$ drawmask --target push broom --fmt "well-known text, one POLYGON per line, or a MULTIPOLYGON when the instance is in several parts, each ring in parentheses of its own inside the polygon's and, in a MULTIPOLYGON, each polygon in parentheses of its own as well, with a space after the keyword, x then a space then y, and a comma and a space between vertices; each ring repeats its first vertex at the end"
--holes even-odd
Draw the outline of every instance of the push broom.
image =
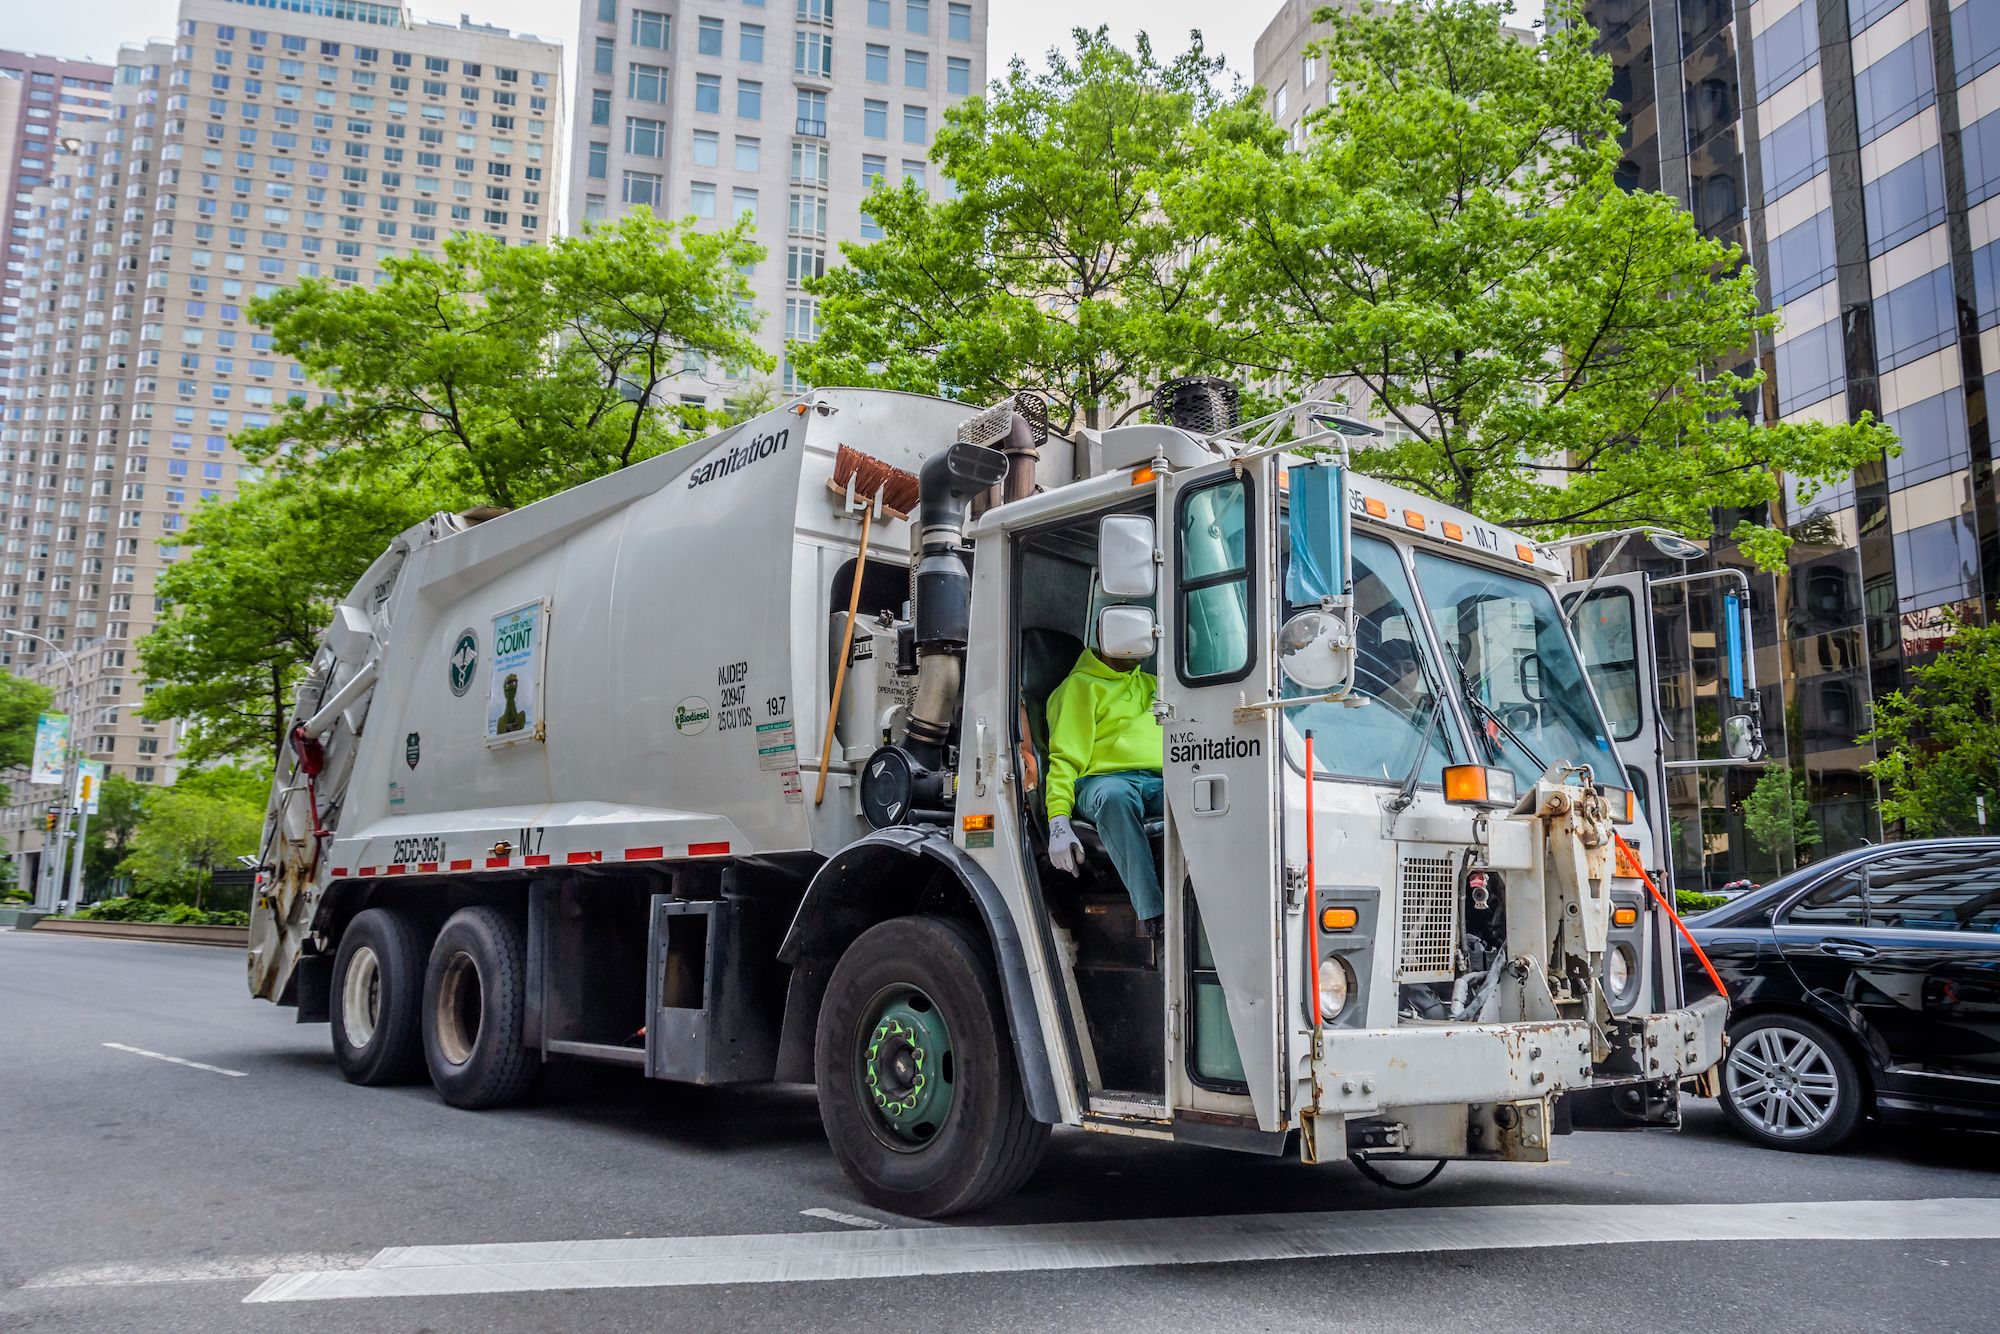
POLYGON ((838 712, 842 701, 874 519, 877 514, 905 521, 918 500, 918 477, 843 444, 838 449, 829 489, 842 496, 848 509, 861 508, 861 529, 858 552, 851 579, 847 620, 823 737, 814 798, 815 807, 824 801, 838 712))

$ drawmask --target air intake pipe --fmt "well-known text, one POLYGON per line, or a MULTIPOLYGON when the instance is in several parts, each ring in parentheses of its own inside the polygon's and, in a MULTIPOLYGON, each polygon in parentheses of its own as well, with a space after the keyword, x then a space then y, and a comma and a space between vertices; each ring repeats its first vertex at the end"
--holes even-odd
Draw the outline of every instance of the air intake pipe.
POLYGON ((919 470, 918 524, 921 548, 914 574, 914 629, 918 658, 917 687, 906 732, 909 748, 926 769, 938 767, 959 705, 964 655, 969 635, 970 573, 962 551, 962 528, 968 499, 1005 479, 1008 467, 1007 457, 991 447, 961 440, 929 458, 919 470))

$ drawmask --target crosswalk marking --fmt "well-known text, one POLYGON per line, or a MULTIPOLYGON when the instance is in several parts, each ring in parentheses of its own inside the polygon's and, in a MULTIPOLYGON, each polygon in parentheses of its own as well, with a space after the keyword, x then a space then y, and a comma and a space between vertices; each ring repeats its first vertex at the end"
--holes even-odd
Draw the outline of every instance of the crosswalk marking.
POLYGON ((2000 1239, 2000 1198, 1649 1205, 1523 1205, 1122 1220, 1044 1225, 901 1228, 867 1231, 399 1247, 382 1251, 364 1266, 275 1275, 244 1298, 250 1302, 465 1295, 479 1293, 869 1279, 955 1274, 1290 1260, 1344 1256, 1698 1241, 1844 1241, 2000 1239))

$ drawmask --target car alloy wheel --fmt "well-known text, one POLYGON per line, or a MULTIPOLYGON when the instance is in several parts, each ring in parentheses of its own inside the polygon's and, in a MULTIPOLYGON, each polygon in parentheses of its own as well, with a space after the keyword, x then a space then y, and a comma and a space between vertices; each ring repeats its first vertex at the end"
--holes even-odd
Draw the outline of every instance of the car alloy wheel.
POLYGON ((1838 1074, 1823 1047, 1806 1033, 1782 1026, 1759 1028, 1731 1046, 1725 1069, 1725 1083, 1731 1099, 1744 1118, 1775 1139, 1803 1139, 1824 1129, 1832 1118, 1842 1095, 1838 1074))

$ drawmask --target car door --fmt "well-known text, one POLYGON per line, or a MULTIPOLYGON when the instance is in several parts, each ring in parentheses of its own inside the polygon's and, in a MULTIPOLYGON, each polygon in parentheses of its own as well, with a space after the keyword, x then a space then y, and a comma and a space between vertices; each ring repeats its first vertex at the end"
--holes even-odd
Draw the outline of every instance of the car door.
POLYGON ((1773 930, 1780 950, 1813 998, 1835 1010, 1863 1037, 1885 1094, 1928 1099, 1989 1101, 2000 1095, 2000 846, 1968 844, 1884 850, 1815 889, 1784 912, 1773 930))

